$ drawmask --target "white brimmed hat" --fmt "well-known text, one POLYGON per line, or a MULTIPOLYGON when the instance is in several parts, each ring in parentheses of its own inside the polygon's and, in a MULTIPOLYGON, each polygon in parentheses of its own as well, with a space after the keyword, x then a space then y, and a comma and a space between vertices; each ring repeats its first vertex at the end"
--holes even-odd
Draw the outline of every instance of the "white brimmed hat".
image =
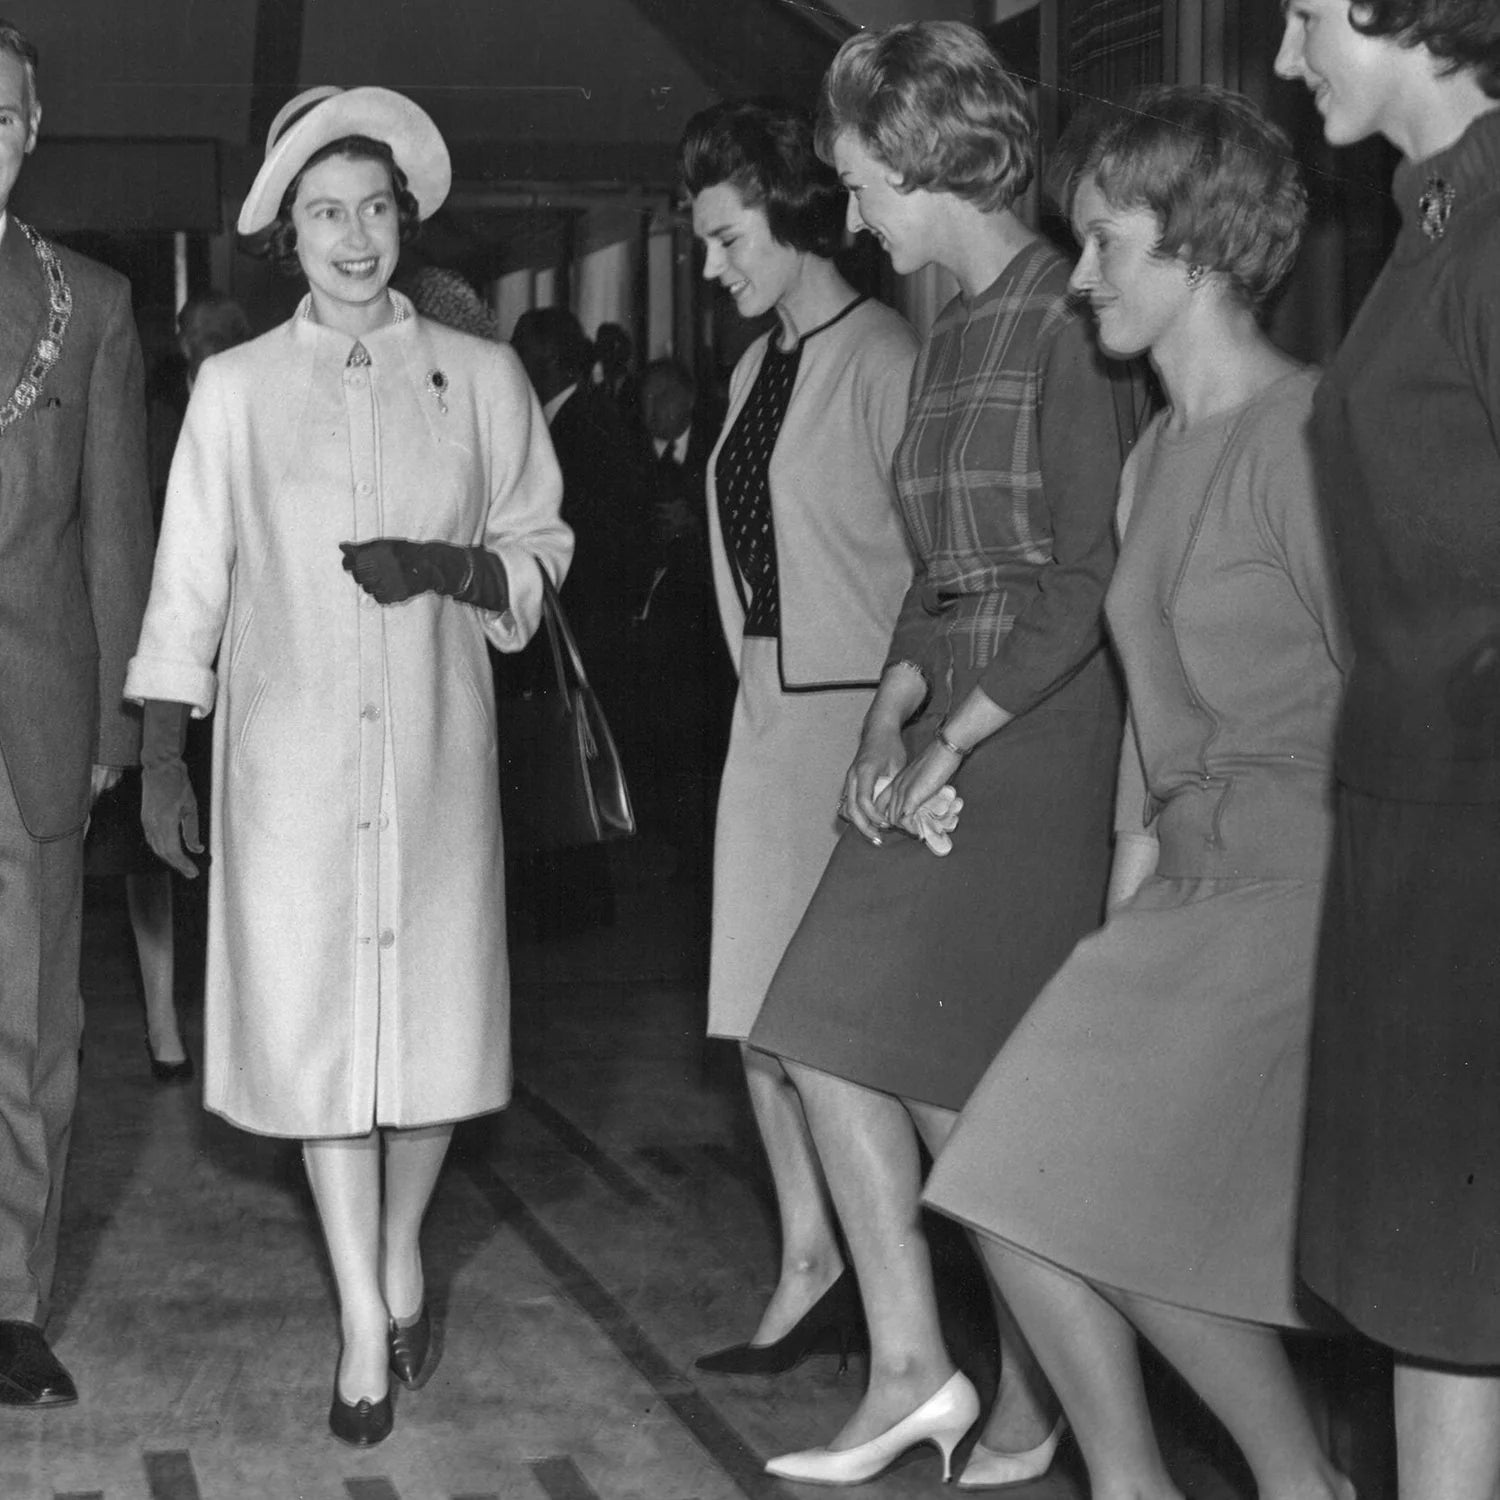
POLYGON ((346 136, 362 135, 388 144, 418 204, 419 217, 425 221, 444 202, 451 184, 451 165, 446 145, 430 117, 411 100, 392 90, 374 86, 344 89, 324 84, 301 93, 280 109, 268 133, 265 159, 243 203, 237 222, 238 233, 246 236, 266 229, 274 222, 288 185, 317 150, 346 136))

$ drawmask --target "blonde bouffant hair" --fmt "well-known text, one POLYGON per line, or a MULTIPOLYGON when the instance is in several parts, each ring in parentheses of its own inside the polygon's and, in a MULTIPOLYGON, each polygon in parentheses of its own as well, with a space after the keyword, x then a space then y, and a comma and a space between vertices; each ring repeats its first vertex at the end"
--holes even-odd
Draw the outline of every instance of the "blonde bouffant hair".
POLYGON ((823 82, 817 130, 818 155, 829 162, 835 139, 846 132, 898 177, 902 189, 952 193, 986 212, 1008 209, 1028 188, 1036 171, 1038 125, 1023 86, 1007 71, 980 31, 959 21, 911 22, 849 37, 836 55, 823 82))

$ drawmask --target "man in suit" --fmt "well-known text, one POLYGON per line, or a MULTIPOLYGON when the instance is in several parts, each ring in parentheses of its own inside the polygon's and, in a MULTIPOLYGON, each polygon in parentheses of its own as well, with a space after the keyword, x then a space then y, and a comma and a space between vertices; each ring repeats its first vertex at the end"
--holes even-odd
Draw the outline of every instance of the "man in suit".
POLYGON ((0 21, 0 763, 0 1404, 45 1407, 76 1401, 75 1385, 45 1340, 82 1027, 79 981, 83 835, 93 798, 138 757, 138 726, 121 701, 125 666, 136 641, 150 580, 152 536, 147 476, 142 361, 124 278, 44 240, 9 211, 10 194, 40 123, 35 48, 17 28, 0 21))
MULTIPOLYGON (((522 313, 510 337, 540 399, 563 480, 562 517, 575 531, 576 553, 560 594, 589 676, 617 742, 628 781, 633 785, 641 774, 642 730, 630 631, 631 612, 649 579, 648 534, 649 483, 640 441, 625 425, 612 399, 589 379, 594 352, 575 315, 555 306, 522 313)), ((538 936, 552 938, 614 922, 615 899, 607 852, 601 845, 544 855, 512 883, 518 899, 531 899, 538 936)), ((518 663, 503 663, 502 694, 517 675, 538 652, 531 650, 518 663)), ((520 926, 530 925, 522 910, 520 926)))
POLYGON ((674 359, 658 359, 646 367, 641 380, 641 406, 653 480, 651 581, 636 614, 641 696, 651 707, 653 793, 648 820, 669 844, 676 878, 707 893, 717 783, 726 751, 735 681, 714 602, 706 510, 707 466, 721 423, 701 406, 693 377, 674 359))

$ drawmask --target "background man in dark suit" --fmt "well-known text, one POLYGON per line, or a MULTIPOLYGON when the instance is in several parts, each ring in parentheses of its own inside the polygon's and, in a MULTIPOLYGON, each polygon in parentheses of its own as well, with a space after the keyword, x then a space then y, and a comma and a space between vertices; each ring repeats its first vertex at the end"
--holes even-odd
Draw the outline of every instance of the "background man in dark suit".
MULTIPOLYGON (((576 317, 567 308, 530 309, 517 320, 510 339, 541 401, 563 480, 562 517, 575 532, 575 554, 560 595, 589 675, 619 747, 628 782, 634 787, 642 775, 642 708, 635 688, 631 615, 649 580, 649 482, 640 437, 626 426, 609 394, 588 380, 594 352, 576 317)), ((593 846, 542 858, 508 884, 517 902, 531 899, 533 911, 513 911, 523 929, 534 921, 538 936, 548 938, 613 923, 616 905, 606 848, 593 846)), ((501 693, 512 690, 515 677, 543 660, 535 647, 502 667, 501 693)))
POLYGON ((736 683, 714 600, 706 509, 706 468, 720 429, 720 416, 705 409, 690 373, 673 359, 658 359, 642 372, 640 400, 652 483, 651 578, 636 614, 639 697, 647 706, 644 718, 651 736, 650 786, 643 820, 648 831, 657 832, 670 846, 674 877, 708 896, 712 826, 736 683))
POLYGON ((152 530, 147 481, 142 363, 124 278, 42 239, 8 212, 10 194, 40 122, 35 49, 15 27, 0 19, 0 760, 0 1378, 0 1403, 33 1407, 76 1401, 76 1388, 43 1337, 55 1264, 64 1172, 76 1091, 82 1007, 78 976, 83 834, 92 800, 138 754, 138 725, 121 702, 126 660, 135 646, 150 580, 152 530))

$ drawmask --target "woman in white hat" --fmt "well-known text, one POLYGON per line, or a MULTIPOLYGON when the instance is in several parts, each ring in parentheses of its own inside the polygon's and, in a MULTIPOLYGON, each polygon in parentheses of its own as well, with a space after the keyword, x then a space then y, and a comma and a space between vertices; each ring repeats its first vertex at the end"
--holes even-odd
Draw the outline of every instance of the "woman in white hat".
POLYGON ((340 1298, 342 1345, 329 1421, 335 1436, 361 1446, 381 1441, 391 1430, 390 1376, 413 1388, 430 1376, 435 1354, 417 1235, 455 1120, 503 1107, 510 1092, 508 993, 495 715, 486 643, 516 652, 539 625, 543 568, 560 583, 573 547, 559 514, 560 479, 539 406, 512 351, 420 318, 389 285, 404 238, 443 201, 451 179, 447 152, 433 122, 406 98, 381 88, 305 92, 281 112, 238 222, 242 235, 268 231, 271 254, 306 277, 308 294, 287 324, 203 363, 173 465, 150 603, 125 692, 146 707, 143 814, 153 846, 187 875, 195 872, 181 845, 197 850, 196 812, 178 752, 187 715, 215 714, 204 1104, 248 1131, 300 1139, 340 1298))

